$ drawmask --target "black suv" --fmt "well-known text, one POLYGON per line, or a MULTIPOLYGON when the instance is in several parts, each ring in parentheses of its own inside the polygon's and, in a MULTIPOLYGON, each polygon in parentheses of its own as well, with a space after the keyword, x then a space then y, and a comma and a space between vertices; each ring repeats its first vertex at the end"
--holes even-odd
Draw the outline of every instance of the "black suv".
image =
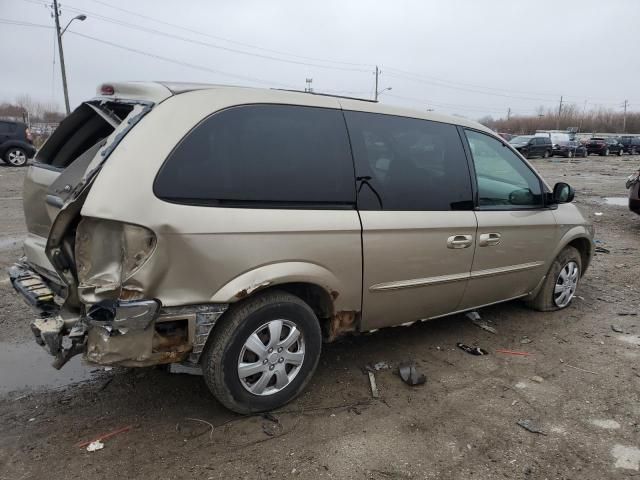
POLYGON ((36 150, 32 143, 32 138, 29 130, 24 123, 18 122, 0 120, 0 157, 8 164, 12 166, 22 166, 26 165, 28 159, 34 157, 36 150))
POLYGON ((547 158, 552 155, 552 145, 550 137, 524 135, 522 136, 517 136, 509 140, 509 144, 521 153, 526 158, 530 158, 536 156, 547 158))
POLYGON ((619 142, 616 138, 612 138, 592 137, 586 145, 588 154, 598 154, 602 156, 608 156, 611 152, 621 156, 623 152, 623 144, 619 142))
POLYGON ((620 140, 620 142, 623 146, 623 151, 632 155, 637 155, 640 151, 640 138, 631 136, 623 136, 620 140))

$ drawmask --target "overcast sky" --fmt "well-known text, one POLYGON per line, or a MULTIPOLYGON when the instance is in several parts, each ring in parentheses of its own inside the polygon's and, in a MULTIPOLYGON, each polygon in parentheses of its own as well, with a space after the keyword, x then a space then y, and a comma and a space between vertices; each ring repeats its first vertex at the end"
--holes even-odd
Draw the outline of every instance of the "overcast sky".
MULTIPOLYGON (((557 108, 560 96, 580 107, 621 109, 622 102, 628 98, 631 110, 640 110, 640 62, 636 61, 639 34, 640 0, 534 0, 440 0, 390 1, 326 0, 321 2, 250 0, 223 1, 215 0, 62 0, 62 25, 81 12, 89 17, 83 22, 75 21, 63 39, 72 108, 94 94, 97 85, 108 80, 164 80, 238 84, 264 87, 305 88, 305 78, 313 78, 314 90, 371 98, 374 87, 374 65, 381 66, 380 88, 393 87, 381 95, 381 102, 464 115, 475 119, 485 115, 504 116, 509 107, 514 114, 532 114, 541 106, 557 108)), ((23 94, 64 106, 54 30, 0 23, 0 101, 10 101, 23 94)), ((50 26, 54 24, 46 0, 0 0, 0 21, 12 20, 50 26)))

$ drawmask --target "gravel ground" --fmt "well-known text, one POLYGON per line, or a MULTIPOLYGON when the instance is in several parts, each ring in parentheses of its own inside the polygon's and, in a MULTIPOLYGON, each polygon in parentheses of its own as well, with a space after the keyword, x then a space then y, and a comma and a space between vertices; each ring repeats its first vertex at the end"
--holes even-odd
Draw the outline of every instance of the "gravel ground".
MULTIPOLYGON (((238 417, 215 403, 198 376, 170 374, 160 369, 92 369, 77 362, 71 374, 53 373, 46 358, 30 347, 29 309, 13 294, 7 280, 0 280, 0 479, 82 478, 88 480, 114 477, 228 479, 298 478, 405 479, 616 479, 640 476, 640 340, 639 257, 640 219, 624 207, 605 203, 605 197, 625 197, 624 179, 640 165, 640 157, 533 160, 548 182, 567 181, 577 189, 576 202, 596 225, 598 244, 610 250, 610 254, 597 254, 580 287, 577 298, 564 312, 534 313, 517 301, 481 310, 482 318, 498 331, 495 335, 480 329, 462 315, 356 337, 325 346, 319 368, 308 389, 299 399, 268 417, 238 417), (428 378, 424 386, 407 387, 395 373, 399 361, 413 359, 428 378), (364 365, 385 362, 392 367, 375 372, 381 398, 372 400, 364 365), (76 444, 124 427, 131 428, 104 441, 104 449, 90 453, 76 444), (489 356, 474 357, 454 347, 460 341, 488 349, 489 356), (513 356, 496 353, 499 348, 529 352, 530 356, 513 356), (524 419, 543 433, 532 433, 517 424, 524 419)), ((5 269, 20 253, 19 239, 24 233, 20 196, 24 169, 0 168, 0 268, 5 269)))

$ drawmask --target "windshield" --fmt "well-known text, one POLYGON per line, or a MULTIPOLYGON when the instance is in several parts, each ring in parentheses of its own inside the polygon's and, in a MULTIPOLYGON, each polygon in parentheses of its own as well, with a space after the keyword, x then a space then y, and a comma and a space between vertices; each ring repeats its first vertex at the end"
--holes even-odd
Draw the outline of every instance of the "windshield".
POLYGON ((533 136, 517 136, 508 141, 510 142, 509 143, 517 144, 522 143, 527 143, 531 138, 532 140, 533 136))

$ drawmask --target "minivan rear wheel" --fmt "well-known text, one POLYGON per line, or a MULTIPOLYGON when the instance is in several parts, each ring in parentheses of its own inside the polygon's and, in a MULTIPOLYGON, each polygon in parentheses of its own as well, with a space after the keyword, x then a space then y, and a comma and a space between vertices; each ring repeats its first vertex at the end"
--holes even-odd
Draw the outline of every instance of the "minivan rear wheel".
POLYGON ((582 265, 580 253, 575 247, 567 246, 555 259, 546 277, 540 290, 534 299, 526 301, 527 305, 532 308, 539 311, 550 311, 559 310, 567 307, 573 299, 578 286, 582 271, 582 265))
POLYGON ((300 298, 283 291, 270 291, 248 299, 240 304, 232 305, 212 332, 202 359, 202 368, 205 382, 217 400, 230 410, 244 415, 276 409, 294 399, 305 388, 316 368, 321 351, 322 337, 319 322, 313 310, 300 298))

